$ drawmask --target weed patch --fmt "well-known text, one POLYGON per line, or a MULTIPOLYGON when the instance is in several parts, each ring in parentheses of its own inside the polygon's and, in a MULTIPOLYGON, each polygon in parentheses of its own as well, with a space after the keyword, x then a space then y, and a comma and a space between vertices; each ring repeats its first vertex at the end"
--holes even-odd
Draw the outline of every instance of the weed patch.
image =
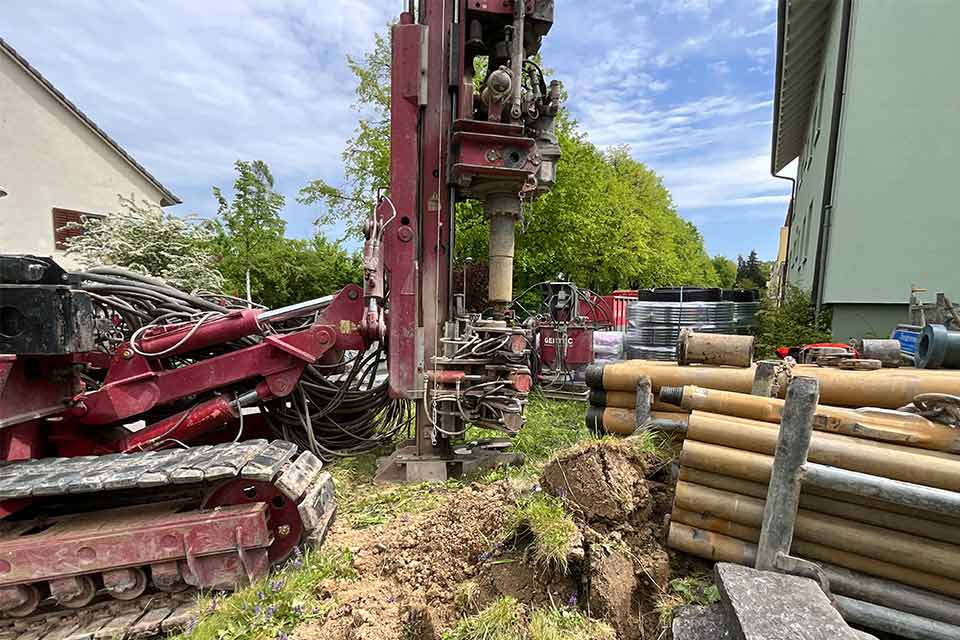
POLYGON ((443 640, 615 640, 614 631, 606 624, 586 617, 576 610, 556 607, 529 609, 512 597, 501 597, 490 606, 476 614, 462 619, 455 628, 443 635, 443 640))
POLYGON ((656 609, 659 616, 661 625, 665 628, 669 628, 676 610, 682 606, 691 605, 709 605, 720 601, 720 594, 710 575, 693 575, 677 578, 668 581, 667 590, 660 595, 656 605, 656 609))
POLYGON ((197 609, 200 613, 185 632, 178 636, 178 640, 271 640, 284 637, 298 625, 306 621, 323 617, 332 602, 318 595, 320 583, 329 579, 350 579, 354 578, 353 559, 349 552, 342 550, 309 551, 302 553, 298 551, 294 557, 282 568, 248 587, 229 595, 203 595, 198 598, 197 609))
POLYGON ((536 493, 531 496, 521 499, 509 517, 507 527, 507 535, 519 539, 528 533, 532 538, 532 553, 534 562, 544 568, 556 569, 562 573, 566 573, 569 557, 578 534, 577 528, 572 517, 567 513, 561 500, 546 493, 536 493))

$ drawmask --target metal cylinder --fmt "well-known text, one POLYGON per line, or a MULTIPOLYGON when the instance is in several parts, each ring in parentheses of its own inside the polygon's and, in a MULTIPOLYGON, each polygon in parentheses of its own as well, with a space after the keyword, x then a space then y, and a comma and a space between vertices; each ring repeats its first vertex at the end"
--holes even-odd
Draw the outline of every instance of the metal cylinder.
MULTIPOLYGON (((960 431, 931 421, 917 414, 881 410, 840 408, 821 404, 817 406, 814 428, 820 431, 827 431, 855 437, 953 453, 960 453, 960 431)), ((784 401, 780 399, 709 389, 693 386, 679 387, 660 387, 660 401, 678 404, 685 410, 698 410, 773 423, 779 423, 782 417, 784 401)))
POLYGON ((913 640, 960 640, 960 627, 897 610, 843 596, 835 596, 835 604, 842 617, 850 623, 882 631, 913 640))
POLYGON ((685 329, 680 332, 678 344, 678 361, 682 366, 694 363, 722 366, 750 367, 753 361, 754 341, 754 335, 733 335, 696 332, 690 329, 685 329))
MULTIPOLYGON (((592 406, 587 408, 586 421, 587 428, 593 432, 600 434, 604 433, 622 435, 629 435, 634 433, 637 427, 635 410, 631 408, 601 407, 592 406)), ((668 431, 681 431, 685 429, 689 414, 671 412, 651 411, 649 420, 657 421, 654 425, 668 431)))
POLYGON ((488 300, 493 307, 495 317, 502 316, 505 306, 513 300, 513 262, 515 250, 515 222, 520 213, 520 202, 515 194, 491 194, 484 202, 485 213, 489 221, 489 265, 488 300))
POLYGON ((960 331, 951 331, 941 324, 929 324, 924 327, 918 340, 915 361, 917 367, 923 369, 955 369, 960 368, 960 331))
POLYGON ((901 363, 901 346, 899 341, 894 339, 865 339, 856 342, 861 358, 879 360, 884 367, 899 367, 901 363))
MULTIPOLYGON (((954 491, 960 491, 960 458, 950 454, 852 438, 834 433, 815 432, 812 439, 809 460, 817 463, 902 481, 954 491)), ((773 424, 695 411, 690 416, 687 438, 694 440, 772 456, 777 445, 778 426, 773 424)))
MULTIPOLYGON (((801 509, 797 515, 793 553, 817 560, 829 561, 842 566, 850 566, 844 562, 836 562, 822 556, 823 552, 805 553, 796 545, 800 540, 887 563, 903 569, 902 573, 919 572, 949 580, 957 590, 960 584, 955 578, 960 575, 960 547, 950 544, 801 509)), ((675 506, 688 512, 709 514, 714 517, 759 529, 763 520, 765 501, 758 499, 679 481, 676 489, 675 506)), ((926 584, 915 584, 915 580, 907 584, 928 588, 926 584)))
MULTIPOLYGON (((815 365, 799 365, 792 368, 791 375, 814 377, 819 381, 821 402, 828 405, 851 407, 874 407, 895 409, 911 403, 918 394, 931 393, 960 395, 960 371, 936 371, 903 368, 861 372, 819 367, 815 365)), ((690 385, 749 394, 753 386, 754 368, 715 367, 703 365, 681 367, 673 363, 632 360, 588 367, 587 382, 589 387, 610 390, 633 391, 638 376, 647 375, 651 380, 654 393, 663 386, 681 386, 690 385)))
MULTIPOLYGON (((843 500, 849 495, 837 493, 830 497, 809 493, 809 488, 805 487, 799 502, 800 507, 806 510, 839 517, 854 521, 921 536, 953 544, 960 544, 960 521, 950 524, 927 519, 928 514, 919 511, 909 515, 886 510, 877 506, 871 506, 843 500)), ((704 471, 689 467, 681 467, 678 473, 678 479, 689 483, 760 499, 765 499, 767 492, 767 486, 761 483, 704 471)))
MULTIPOLYGON (((703 471, 762 484, 765 488, 768 483, 773 460, 771 456, 696 441, 688 438, 684 442, 680 460, 682 467, 703 471)), ((827 498, 833 500, 858 504, 923 520, 929 520, 942 523, 952 527, 960 526, 960 516, 952 517, 894 504, 873 498, 866 497, 824 489, 807 484, 803 489, 803 493, 827 498)), ((717 487, 730 490, 726 487, 717 487)))
MULTIPOLYGON (((960 608, 954 600, 929 590, 905 585, 892 580, 870 575, 826 562, 819 562, 826 574, 833 592, 884 605, 897 607, 904 611, 952 624, 960 624, 960 608)), ((718 526, 719 532, 683 522, 688 513, 675 511, 676 519, 672 519, 668 536, 669 547, 706 559, 754 566, 757 546, 751 543, 749 537, 739 538, 721 531, 727 529, 756 538, 760 532, 746 527, 739 527, 715 518, 699 520, 718 526)))
MULTIPOLYGON (((589 402, 592 406, 609 407, 626 408, 633 409, 636 405, 636 393, 620 391, 606 391, 602 389, 590 389, 589 402)), ((651 407, 653 411, 660 411, 684 413, 689 413, 689 410, 683 409, 677 405, 664 402, 655 399, 651 407)))

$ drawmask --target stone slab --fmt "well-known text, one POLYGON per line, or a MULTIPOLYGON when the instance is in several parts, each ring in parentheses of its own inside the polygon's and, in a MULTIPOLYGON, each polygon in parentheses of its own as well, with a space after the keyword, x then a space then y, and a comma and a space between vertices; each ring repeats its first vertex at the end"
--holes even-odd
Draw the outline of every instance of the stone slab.
POLYGON ((858 640, 858 636, 846 623, 814 581, 806 578, 757 570, 729 563, 718 563, 714 569, 732 640, 858 640))
POLYGON ((723 604, 716 604, 709 606, 689 605, 682 607, 675 613, 672 624, 673 640, 729 640, 731 636, 727 628, 723 604))

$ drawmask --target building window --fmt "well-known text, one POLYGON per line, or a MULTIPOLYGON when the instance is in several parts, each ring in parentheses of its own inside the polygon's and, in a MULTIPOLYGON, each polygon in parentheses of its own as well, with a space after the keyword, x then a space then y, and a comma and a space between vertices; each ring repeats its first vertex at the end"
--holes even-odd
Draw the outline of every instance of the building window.
POLYGON ((68 224, 73 223, 80 224, 83 218, 94 218, 101 219, 105 216, 88 212, 59 208, 53 208, 52 210, 55 247, 58 251, 67 249, 67 239, 81 235, 82 230, 77 228, 65 228, 68 224))

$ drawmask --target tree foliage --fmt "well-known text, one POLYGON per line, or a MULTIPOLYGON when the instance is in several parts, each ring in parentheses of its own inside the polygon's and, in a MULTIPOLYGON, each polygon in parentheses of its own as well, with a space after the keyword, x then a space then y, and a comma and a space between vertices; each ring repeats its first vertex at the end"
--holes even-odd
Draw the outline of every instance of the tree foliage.
POLYGON ((723 288, 732 288, 736 285, 738 268, 736 263, 722 255, 718 255, 713 257, 711 261, 718 279, 719 286, 723 288))
MULTIPOLYGON (((556 123, 562 151, 556 187, 526 208, 523 224, 519 225, 515 263, 516 284, 521 287, 565 273, 582 286, 605 290, 628 286, 691 285, 717 285, 719 281, 696 227, 678 216, 669 193, 657 175, 632 157, 626 146, 604 151, 589 142, 574 120, 562 111, 556 123)), ((356 107, 360 114, 358 126, 343 152, 346 183, 341 190, 319 180, 309 184, 300 192, 300 202, 327 206, 319 221, 346 220, 354 230, 373 207, 373 188, 389 183, 390 47, 389 37, 377 34, 373 48, 360 58, 348 57, 348 64, 357 79, 356 107)), ((478 202, 459 203, 456 216, 457 256, 483 262, 487 261, 487 223, 478 202)))
POLYGON ((359 282, 363 264, 358 254, 349 255, 339 243, 328 241, 321 233, 308 240, 284 237, 285 223, 281 215, 285 202, 283 196, 275 191, 273 177, 266 163, 259 161, 239 161, 235 162, 236 176, 232 199, 228 200, 219 188, 212 190, 220 205, 217 218, 212 222, 214 251, 221 258, 220 266, 226 280, 227 293, 245 297, 245 278, 249 269, 252 299, 269 307, 278 307, 327 294, 349 282, 359 282))
MULTIPOLYGON (((718 280, 699 233, 694 226, 677 215, 669 193, 658 176, 631 156, 628 148, 620 147, 604 152, 588 141, 570 118, 561 118, 557 129, 562 151, 555 188, 526 208, 517 238, 515 276, 519 289, 540 281, 556 278, 560 271, 583 287, 606 292, 614 289, 674 285, 718 285, 718 280)), ((487 223, 478 203, 466 203, 457 211, 457 254, 483 263, 487 255, 487 223)))
POLYGON ((84 268, 100 265, 114 265, 163 279, 185 290, 220 290, 224 280, 217 267, 217 260, 210 247, 212 235, 208 226, 191 217, 180 217, 167 213, 157 205, 146 201, 137 202, 133 197, 119 196, 119 210, 104 217, 85 217, 80 224, 70 222, 65 228, 80 230, 80 234, 67 239, 67 254, 75 259, 84 268))
POLYGON ((770 265, 760 260, 755 249, 751 251, 746 259, 738 255, 737 266, 736 287, 746 289, 762 289, 766 287, 770 272, 770 265))
POLYGON ((794 286, 788 286, 784 299, 778 306, 776 300, 767 297, 758 313, 755 349, 759 357, 772 357, 776 348, 784 346, 797 346, 822 342, 828 342, 832 340, 830 312, 822 312, 818 317, 811 303, 809 294, 794 286))

